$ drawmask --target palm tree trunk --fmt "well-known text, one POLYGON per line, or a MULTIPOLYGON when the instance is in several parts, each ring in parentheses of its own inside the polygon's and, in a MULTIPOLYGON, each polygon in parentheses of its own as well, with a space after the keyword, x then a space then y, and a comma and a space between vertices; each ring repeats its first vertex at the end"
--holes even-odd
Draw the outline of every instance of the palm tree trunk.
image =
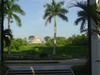
POLYGON ((57 54, 56 53, 56 16, 54 16, 54 46, 53 55, 57 54))
POLYGON ((8 29, 10 29, 10 19, 8 15, 8 29))
MULTIPOLYGON (((8 15, 8 29, 10 29, 10 17, 8 15)), ((10 55, 10 45, 8 43, 8 55, 10 55)))

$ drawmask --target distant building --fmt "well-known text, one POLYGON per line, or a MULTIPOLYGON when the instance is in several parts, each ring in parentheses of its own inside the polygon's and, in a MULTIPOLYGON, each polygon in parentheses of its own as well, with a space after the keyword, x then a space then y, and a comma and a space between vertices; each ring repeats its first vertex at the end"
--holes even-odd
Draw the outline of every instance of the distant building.
POLYGON ((42 43, 41 39, 37 36, 34 36, 34 40, 29 42, 30 43, 42 43))

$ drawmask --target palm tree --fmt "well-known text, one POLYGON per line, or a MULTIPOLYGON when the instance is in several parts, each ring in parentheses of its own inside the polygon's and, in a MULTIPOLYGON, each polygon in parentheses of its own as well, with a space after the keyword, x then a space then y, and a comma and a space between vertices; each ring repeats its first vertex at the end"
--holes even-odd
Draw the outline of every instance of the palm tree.
POLYGON ((13 38, 12 31, 9 29, 5 29, 3 32, 3 38, 5 42, 7 47, 8 47, 8 55, 10 55, 10 51, 11 39, 13 38))
POLYGON ((85 32, 83 31, 87 30, 86 25, 87 27, 88 15, 85 11, 81 10, 83 11, 78 11, 77 16, 78 14, 78 18, 75 20, 74 24, 75 22, 75 25, 78 25, 81 21, 80 32, 85 32))
POLYGON ((96 4, 90 5, 88 5, 87 1, 79 1, 81 2, 76 1, 76 2, 71 4, 69 7, 69 8, 73 7, 77 7, 82 9, 80 12, 79 10, 77 14, 78 16, 78 17, 75 21, 75 25, 78 25, 81 21, 81 25, 80 30, 81 32, 89 30, 85 28, 86 24, 90 25, 86 22, 88 22, 88 16, 96 23, 94 24, 96 28, 96 30, 92 29, 91 30, 91 31, 95 31, 97 33, 99 31, 100 25, 99 27, 100 19, 98 15, 100 14, 100 12, 98 10, 100 7, 99 8, 96 4), (91 11, 92 11, 92 12, 91 13, 91 11))
POLYGON ((8 29, 10 29, 10 22, 13 22, 10 20, 14 18, 16 21, 18 26, 20 27, 22 24, 21 25, 21 20, 19 16, 14 13, 18 13, 22 15, 25 15, 25 13, 18 4, 14 4, 16 3, 14 2, 19 0, 9 0, 11 1, 7 0, 4 0, 4 8, 5 16, 7 17, 8 23, 8 29))
POLYGON ((82 11, 84 11, 84 12, 79 11, 81 12, 81 15, 78 15, 79 18, 76 20, 79 21, 77 22, 78 23, 78 22, 82 22, 81 27, 83 26, 84 29, 84 25, 86 21, 85 20, 87 20, 88 23, 88 28, 87 31, 88 31, 88 43, 89 43, 89 59, 88 62, 90 63, 87 66, 89 66, 90 73, 89 74, 91 75, 91 34, 92 32, 91 31, 96 32, 96 34, 99 34, 100 35, 100 31, 99 30, 100 30, 100 25, 99 25, 100 24, 100 18, 99 18, 100 16, 99 15, 100 14, 100 11, 97 10, 100 9, 100 7, 99 8, 97 4, 93 4, 93 5, 91 5, 89 4, 89 0, 87 0, 88 2, 83 2, 83 1, 80 1, 80 2, 77 1, 74 4, 72 3, 72 5, 70 7, 77 7, 82 9, 82 11), (92 18, 92 21, 94 21, 95 24, 94 25, 95 26, 95 30, 91 28, 91 22, 90 22, 92 18), (86 16, 86 15, 88 15, 86 16), (80 19, 82 19, 80 20, 80 19), (84 14, 83 13, 84 13, 84 14), (83 15, 82 15, 83 14, 83 15))
POLYGON ((44 5, 45 9, 43 19, 46 19, 46 21, 45 25, 47 25, 48 21, 50 23, 52 18, 54 18, 54 46, 53 55, 57 54, 56 53, 56 16, 60 17, 61 19, 62 17, 62 20, 68 21, 68 19, 65 14, 68 13, 68 9, 67 11, 66 9, 62 7, 64 5, 64 1, 63 1, 56 3, 55 0, 52 0, 52 3, 50 4, 46 3, 48 4, 44 5))

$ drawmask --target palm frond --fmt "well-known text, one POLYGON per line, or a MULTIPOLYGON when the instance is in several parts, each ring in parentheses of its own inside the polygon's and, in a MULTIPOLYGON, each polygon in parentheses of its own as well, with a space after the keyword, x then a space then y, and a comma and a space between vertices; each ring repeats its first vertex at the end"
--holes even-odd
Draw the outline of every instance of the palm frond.
POLYGON ((84 19, 80 17, 76 19, 74 23, 76 25, 77 25, 84 19))
POLYGON ((6 46, 9 46, 11 43, 11 39, 13 38, 12 31, 9 29, 5 29, 3 32, 3 38, 6 44, 6 46))
POLYGON ((46 9, 47 11, 47 9, 51 9, 53 7, 49 4, 47 2, 44 6, 46 9))
POLYGON ((88 14, 84 11, 82 10, 77 12, 78 17, 88 17, 88 14))
POLYGON ((66 20, 64 21, 68 22, 68 18, 63 14, 59 13, 56 15, 59 16, 61 18, 63 19, 61 20, 66 20))
POLYGON ((63 8, 62 9, 58 9, 59 12, 63 14, 67 14, 68 12, 69 11, 63 8))
POLYGON ((18 4, 15 4, 16 1, 19 1, 17 0, 4 0, 4 6, 5 16, 7 16, 7 19, 11 19, 16 18, 14 19, 18 21, 16 21, 19 27, 20 25, 21 27, 21 21, 19 17, 18 18, 17 14, 14 13, 17 13, 23 15, 25 15, 25 13, 18 4))
POLYGON ((45 7, 44 13, 49 13, 50 15, 54 14, 51 12, 55 12, 54 11, 53 7, 49 4, 46 4, 45 7))
POLYGON ((81 23, 80 28, 80 32, 82 33, 86 28, 85 29, 86 25, 86 21, 88 20, 88 16, 86 12, 82 10, 80 11, 78 11, 77 16, 78 14, 78 18, 75 20, 74 24, 77 25, 80 23, 81 23))
POLYGON ((48 22, 51 23, 52 16, 49 16, 46 21, 45 24, 46 26, 48 22))
POLYGON ((52 5, 54 8, 56 5, 56 4, 55 0, 52 0, 51 6, 52 5))
POLYGON ((57 4, 57 5, 61 7, 64 5, 64 1, 62 1, 57 4))
POLYGON ((4 37, 5 36, 8 35, 12 38, 13 38, 12 31, 9 29, 5 29, 3 32, 4 37))
POLYGON ((11 9, 13 9, 11 10, 17 13, 20 13, 21 15, 25 15, 25 13, 18 4, 14 4, 11 9))
POLYGON ((87 28, 85 28, 86 26, 86 20, 85 17, 82 21, 80 28, 80 32, 81 32, 87 28))
POLYGON ((68 8, 77 7, 79 7, 83 9, 87 7, 87 1, 78 1, 74 0, 76 1, 72 3, 70 3, 68 8))
POLYGON ((13 16, 15 19, 18 26, 21 27, 22 26, 21 21, 21 19, 15 14, 13 14, 13 16))
POLYGON ((45 13, 43 17, 43 19, 45 19, 51 14, 49 13, 45 13))
POLYGON ((47 3, 47 4, 43 6, 45 7, 43 19, 47 19, 46 20, 45 26, 48 22, 50 23, 51 22, 51 18, 55 16, 59 16, 61 18, 66 21, 68 21, 68 18, 64 15, 69 12, 68 11, 68 10, 65 9, 61 6, 65 4, 64 3, 63 1, 56 3, 55 0, 52 0, 52 3, 50 4, 47 3))
POLYGON ((55 6, 55 8, 59 8, 60 6, 60 8, 64 5, 64 1, 62 1, 58 2, 55 6))
POLYGON ((100 29, 99 23, 100 25, 100 19, 98 15, 100 14, 100 12, 98 11, 100 8, 100 7, 97 6, 97 4, 89 5, 89 7, 86 1, 79 1, 81 2, 76 1, 76 2, 71 4, 69 8, 74 7, 79 7, 80 8, 88 14, 86 15, 88 15, 92 18, 90 19, 94 19, 92 20, 96 23, 94 24, 96 28, 99 27, 100 29))

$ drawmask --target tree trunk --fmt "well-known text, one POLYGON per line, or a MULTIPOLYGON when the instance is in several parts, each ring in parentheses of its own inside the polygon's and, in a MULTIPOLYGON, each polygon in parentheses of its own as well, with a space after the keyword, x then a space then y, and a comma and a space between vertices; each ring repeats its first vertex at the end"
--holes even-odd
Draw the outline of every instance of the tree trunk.
POLYGON ((7 43, 8 51, 8 55, 12 54, 11 53, 11 48, 10 50, 11 44, 11 39, 9 35, 6 37, 8 38, 7 43))
POLYGON ((53 55, 56 55, 56 16, 54 16, 54 46, 53 55))
POLYGON ((10 45, 8 45, 8 55, 10 55, 11 54, 10 49, 10 45))
POLYGON ((8 15, 8 29, 10 29, 10 17, 8 15))

